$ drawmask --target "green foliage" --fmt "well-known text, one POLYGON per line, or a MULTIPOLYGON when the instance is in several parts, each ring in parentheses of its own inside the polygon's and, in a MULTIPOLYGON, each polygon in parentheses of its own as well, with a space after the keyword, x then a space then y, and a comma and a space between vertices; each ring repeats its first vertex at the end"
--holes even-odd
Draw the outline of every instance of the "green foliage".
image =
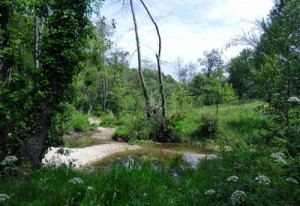
POLYGON ((99 115, 101 119, 101 126, 106 127, 113 127, 118 125, 119 123, 119 122, 112 112, 108 111, 99 115))
POLYGON ((122 118, 121 119, 121 126, 118 127, 116 133, 115 133, 113 138, 116 139, 120 139, 125 141, 144 140, 152 139, 154 137, 151 135, 155 134, 155 125, 146 117, 142 114, 134 115, 127 114, 122 118))
POLYGON ((130 167, 120 166, 115 165, 105 170, 90 172, 88 170, 76 171, 64 166, 57 168, 44 168, 26 177, 13 180, 3 180, 0 185, 1 193, 6 194, 11 197, 3 204, 12 205, 59 205, 63 204, 74 205, 148 205, 245 205, 296 205, 300 201, 299 178, 300 180, 299 156, 293 158, 274 147, 271 151, 264 147, 251 148, 247 147, 242 149, 234 149, 230 151, 223 151, 218 154, 209 156, 201 161, 201 165, 195 169, 178 169, 178 164, 181 160, 181 156, 177 155, 171 160, 157 169, 152 167, 149 161, 142 163, 132 163, 130 167), (245 194, 244 198, 232 196, 237 189, 245 194), (241 200, 241 204, 233 204, 236 200, 241 200))
POLYGON ((90 116, 86 114, 84 114, 79 111, 74 110, 69 121, 65 123, 66 131, 71 132, 87 132, 91 130, 95 129, 95 125, 90 124, 89 119, 90 116))
POLYGON ((217 49, 213 49, 210 51, 204 51, 203 54, 204 58, 200 58, 199 61, 202 67, 203 73, 208 77, 210 77, 211 74, 215 72, 218 72, 218 70, 222 69, 224 65, 223 65, 224 63, 221 56, 221 51, 220 51, 217 49))
POLYGON ((256 97, 260 96, 255 93, 254 88, 255 84, 253 80, 254 74, 254 51, 249 49, 244 49, 239 55, 239 56, 232 59, 231 59, 229 64, 227 70, 229 74, 229 81, 232 85, 233 89, 235 90, 238 95, 239 99, 251 98, 252 97, 256 97))
POLYGON ((81 148, 95 145, 99 145, 99 144, 103 143, 103 140, 98 139, 94 138, 92 138, 89 136, 83 135, 85 136, 76 137, 72 137, 72 135, 69 136, 71 137, 64 137, 63 142, 64 147, 71 148, 81 148))
POLYGON ((196 101, 200 106, 204 104, 207 105, 215 104, 216 105, 223 103, 226 103, 235 101, 236 97, 235 98, 235 93, 230 84, 227 83, 225 77, 224 78, 223 73, 222 69, 221 69, 216 72, 212 72, 208 78, 207 76, 200 74, 196 75, 192 80, 192 81, 190 85, 190 91, 197 99, 196 101))
POLYGON ((90 31, 90 24, 89 15, 91 11, 90 2, 80 0, 72 2, 66 1, 21 1, 1 1, 0 7, 4 12, 0 17, 1 26, 0 37, 0 57, 1 61, 0 88, 0 120, 1 142, 0 146, 1 158, 9 154, 17 155, 20 163, 30 161, 33 167, 37 167, 43 152, 51 143, 59 144, 64 130, 62 121, 66 120, 62 105, 67 101, 71 101, 73 96, 72 83, 73 79, 80 69, 80 64, 85 58, 85 48, 86 38, 90 31))
POLYGON ((216 117, 208 115, 204 115, 201 117, 201 121, 200 125, 196 130, 193 135, 193 138, 196 140, 200 140, 216 138, 218 135, 218 120, 216 117))
POLYGON ((87 132, 89 130, 90 126, 88 119, 88 116, 80 113, 76 113, 73 117, 72 122, 72 127, 75 132, 87 132))

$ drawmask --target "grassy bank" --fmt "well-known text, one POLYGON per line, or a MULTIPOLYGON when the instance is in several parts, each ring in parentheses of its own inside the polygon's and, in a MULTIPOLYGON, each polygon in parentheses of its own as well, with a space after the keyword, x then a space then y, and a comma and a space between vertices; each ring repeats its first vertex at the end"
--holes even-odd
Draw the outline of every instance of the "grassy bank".
MULTIPOLYGON (((164 205, 216 205, 265 206, 270 205, 291 206, 298 205, 300 201, 300 155, 289 155, 282 139, 277 138, 269 139, 270 133, 270 123, 262 113, 263 105, 259 102, 248 102, 248 103, 225 106, 220 106, 217 121, 207 122, 214 129, 217 123, 217 129, 215 134, 206 136, 201 133, 207 121, 203 121, 203 117, 216 115, 215 107, 192 108, 181 112, 174 111, 170 116, 176 117, 172 125, 181 136, 182 140, 195 144, 210 144, 219 148, 219 152, 214 155, 210 155, 195 169, 181 166, 178 156, 167 160, 159 167, 154 167, 150 161, 129 166, 115 165, 107 169, 93 171, 86 169, 75 171, 68 167, 52 168, 44 168, 39 171, 29 174, 21 171, 18 177, 13 176, 18 170, 7 169, 6 179, 1 179, 0 190, 0 205, 83 205, 164 205), (4 198, 4 194, 10 198, 4 198)), ((132 117, 129 115, 121 117, 120 127, 125 127, 132 117)), ((138 128, 143 129, 143 122, 137 123, 127 128, 133 131, 138 128)), ((147 134, 138 130, 136 134, 147 134)))
POLYGON ((8 180, 1 180, 0 189, 0 194, 7 194, 10 198, 0 203, 2 205, 101 205, 259 205, 297 205, 300 201, 299 173, 300 158, 293 158, 285 156, 271 151, 266 148, 253 148, 245 151, 237 150, 229 151, 210 156, 201 162, 199 167, 195 169, 178 167, 174 164, 174 160, 167 161, 161 168, 153 168, 150 162, 146 162, 140 165, 133 165, 129 167, 119 166, 113 166, 109 169, 104 171, 92 171, 88 168, 81 171, 75 171, 67 167, 53 168, 45 168, 30 175, 8 180))

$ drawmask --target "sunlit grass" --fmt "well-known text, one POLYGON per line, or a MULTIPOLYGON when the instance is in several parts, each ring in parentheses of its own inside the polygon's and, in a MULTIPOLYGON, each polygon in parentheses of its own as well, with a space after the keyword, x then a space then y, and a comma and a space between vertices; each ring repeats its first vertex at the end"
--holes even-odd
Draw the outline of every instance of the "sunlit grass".
POLYGON ((80 137, 74 138, 64 137, 64 147, 73 148, 79 148, 91 146, 96 145, 107 143, 109 141, 90 137, 91 136, 82 136, 84 137, 80 137))
POLYGON ((76 171, 63 166, 59 168, 44 168, 27 176, 21 176, 16 179, 1 180, 0 189, 0 194, 6 194, 11 198, 0 204, 9 205, 20 205, 24 206, 37 205, 142 205, 232 205, 232 194, 239 190, 246 194, 240 205, 298 205, 300 198, 299 179, 300 181, 299 158, 283 157, 287 164, 277 162, 266 148, 257 148, 253 150, 246 150, 236 150, 218 153, 216 158, 202 160, 198 168, 194 169, 179 166, 176 155, 157 167, 153 167, 152 160, 148 158, 146 162, 133 163, 131 167, 119 165, 115 165, 105 170, 97 170, 93 172, 84 169, 76 171), (268 180, 268 185, 264 183, 264 179, 268 180), (206 193, 213 189, 215 193, 206 193))

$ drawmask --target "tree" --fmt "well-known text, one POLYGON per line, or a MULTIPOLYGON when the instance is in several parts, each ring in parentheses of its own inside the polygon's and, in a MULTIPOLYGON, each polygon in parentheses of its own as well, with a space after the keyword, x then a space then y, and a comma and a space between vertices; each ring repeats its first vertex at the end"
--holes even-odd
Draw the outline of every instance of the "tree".
POLYGON ((184 67, 184 61, 182 57, 177 57, 172 64, 172 68, 173 67, 175 71, 175 75, 177 76, 177 79, 179 82, 184 84, 186 82, 185 78, 186 80, 186 71, 185 73, 183 69, 184 67))
POLYGON ((150 102, 150 99, 147 87, 146 86, 143 73, 142 64, 142 59, 140 45, 140 40, 138 30, 138 26, 136 18, 135 11, 133 3, 133 0, 130 0, 130 6, 133 20, 135 33, 136 40, 136 44, 138 57, 138 67, 141 84, 145 101, 146 113, 148 118, 151 119, 153 115, 153 109, 150 102))
POLYGON ((229 64, 227 66, 227 70, 229 74, 229 83, 231 83, 234 89, 238 95, 240 100, 241 99, 246 98, 259 97, 259 94, 255 94, 254 89, 255 89, 254 72, 255 71, 254 64, 254 51, 250 49, 244 49, 238 56, 230 60, 229 64))
POLYGON ((211 52, 205 51, 203 53, 204 58, 199 58, 199 62, 202 67, 202 70, 205 75, 209 77, 212 73, 213 72, 215 71, 223 68, 223 63, 224 63, 222 59, 220 51, 216 49, 214 49, 210 51, 211 52))
POLYGON ((190 83, 192 79, 195 75, 198 67, 196 63, 191 62, 185 63, 183 59, 184 58, 178 57, 173 63, 172 65, 175 71, 175 73, 179 82, 186 86, 190 83))
POLYGON ((79 0, 71 2, 66 0, 42 1, 31 2, 19 0, 17 1, 9 1, 1 0, 0 5, 6 12, 4 16, 0 15, 1 29, 0 33, 1 47, 0 56, 6 58, 5 62, 1 66, 1 76, 0 83, 6 87, 0 87, 0 129, 1 133, 0 156, 2 157, 9 154, 13 154, 19 157, 20 163, 29 161, 34 169, 38 167, 43 153, 48 146, 46 143, 50 142, 49 135, 49 131, 53 123, 53 119, 57 113, 62 112, 62 106, 64 102, 72 99, 72 86, 73 77, 77 74, 80 69, 79 65, 85 57, 85 44, 87 35, 90 33, 90 22, 88 17, 91 10, 90 5, 91 1, 79 0))
MULTIPOLYGON (((278 0, 271 11, 267 20, 261 22, 261 26, 263 33, 259 43, 255 49, 255 69, 257 72, 258 80, 257 85, 264 89, 259 90, 267 97, 267 102, 269 102, 269 112, 277 125, 277 130, 275 127, 273 133, 280 136, 288 139, 290 145, 299 143, 298 139, 299 131, 296 112, 291 115, 291 105, 288 100, 292 97, 296 97, 300 95, 299 87, 300 81, 299 77, 300 73, 299 66, 300 61, 299 57, 300 41, 299 29, 300 25, 298 20, 300 16, 300 0, 278 0), (281 131, 277 131, 279 127, 281 131)), ((293 149, 290 150, 291 153, 293 149)))
POLYGON ((158 26, 156 22, 152 16, 149 10, 145 4, 143 0, 140 0, 140 1, 145 9, 155 27, 158 39, 158 51, 155 56, 156 56, 158 73, 159 85, 159 91, 161 99, 161 120, 160 129, 159 133, 162 133, 159 135, 161 139, 164 135, 165 135, 167 127, 166 116, 166 103, 164 88, 163 78, 161 68, 161 46, 162 42, 161 37, 158 26))
POLYGON ((231 85, 227 83, 227 81, 223 74, 223 70, 218 70, 218 72, 214 72, 208 77, 205 75, 201 74, 197 74, 192 80, 189 86, 190 92, 194 97, 200 99, 201 103, 207 105, 216 105, 216 113, 218 117, 219 108, 219 105, 223 103, 227 103, 235 100, 235 94, 233 90, 231 85))

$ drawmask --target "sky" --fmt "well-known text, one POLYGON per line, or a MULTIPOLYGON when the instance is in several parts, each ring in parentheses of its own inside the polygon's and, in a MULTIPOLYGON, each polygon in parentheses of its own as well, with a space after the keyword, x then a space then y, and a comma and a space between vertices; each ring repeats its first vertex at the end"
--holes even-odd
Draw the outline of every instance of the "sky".
MULTIPOLYGON (((204 51, 210 51, 215 48, 223 50, 223 57, 225 61, 239 54, 243 47, 235 47, 225 50, 225 47, 235 36, 251 30, 254 26, 253 22, 266 18, 273 5, 273 0, 144 0, 157 23, 159 27, 162 39, 162 60, 166 62, 163 67, 163 72, 167 74, 174 74, 172 64, 178 57, 182 58, 185 62, 196 62, 202 56, 204 51)), ((102 10, 102 15, 109 19, 116 19, 116 30, 112 39, 118 48, 127 51, 132 55, 129 61, 131 67, 137 67, 136 46, 132 18, 129 5, 126 9, 119 4, 112 4, 111 1, 105 1, 102 10)), ((134 0, 136 16, 138 23, 142 54, 142 58, 155 62, 155 54, 158 48, 158 40, 155 29, 146 12, 138 0, 134 0)))

